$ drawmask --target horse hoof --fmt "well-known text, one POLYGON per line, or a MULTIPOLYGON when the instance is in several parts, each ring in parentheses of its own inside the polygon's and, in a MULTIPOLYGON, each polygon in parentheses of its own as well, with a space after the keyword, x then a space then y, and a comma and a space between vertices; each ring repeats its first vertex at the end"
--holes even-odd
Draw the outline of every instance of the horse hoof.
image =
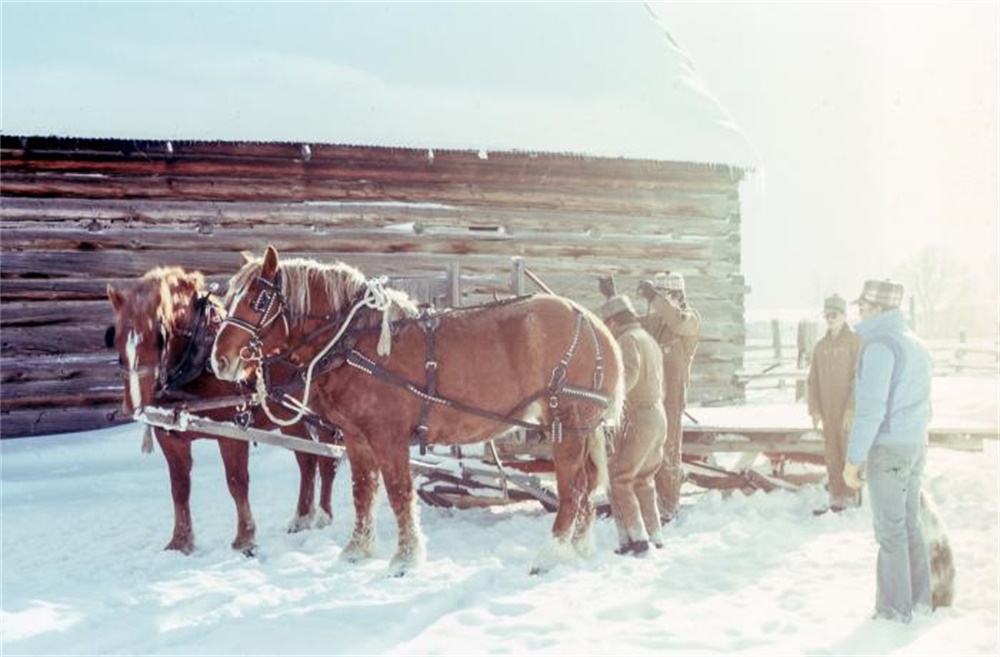
POLYGON ((178 551, 185 555, 190 555, 194 550, 194 546, 193 542, 185 541, 172 540, 164 547, 164 551, 178 551))
POLYGON ((304 530, 309 529, 312 524, 312 518, 311 514, 306 516, 295 516, 289 523, 287 529, 287 533, 292 534, 297 533, 304 530))
POLYGON ((317 513, 317 514, 313 525, 315 529, 322 529, 332 524, 333 520, 332 516, 325 511, 321 511, 317 513))
POLYGON ((240 551, 242 555, 247 558, 256 558, 256 550, 255 546, 250 548, 246 548, 240 551))

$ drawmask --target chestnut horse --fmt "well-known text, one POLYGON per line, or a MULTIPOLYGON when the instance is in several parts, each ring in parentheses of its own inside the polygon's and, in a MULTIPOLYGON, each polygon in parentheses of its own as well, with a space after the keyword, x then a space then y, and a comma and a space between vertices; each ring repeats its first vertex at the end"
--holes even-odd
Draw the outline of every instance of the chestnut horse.
MULTIPOLYGON (((221 404, 204 414, 216 420, 233 420, 239 398, 248 396, 240 386, 218 380, 206 367, 209 353, 223 310, 208 294, 202 274, 177 268, 157 268, 148 272, 128 290, 120 291, 109 285, 107 293, 115 312, 115 323, 107 332, 106 343, 117 348, 126 381, 123 411, 140 418, 144 406, 188 400, 192 401, 219 400, 221 404)), ((191 440, 210 436, 150 427, 160 446, 168 464, 174 508, 173 537, 164 549, 191 553, 194 548, 194 537, 189 503, 192 465, 191 440)), ((296 452, 300 473, 300 489, 296 513, 289 525, 289 533, 305 529, 315 522, 320 528, 332 520, 331 491, 337 464, 335 459, 296 452), (317 517, 314 502, 315 476, 318 467, 320 474, 320 512, 317 517)), ((219 438, 218 443, 225 469, 227 484, 237 509, 237 533, 231 547, 251 555, 255 546, 255 525, 248 499, 248 470, 249 442, 219 438)), ((287 431, 302 438, 311 439, 303 423, 287 431)), ((275 426, 262 417, 253 421, 253 425, 268 430, 275 426)), ((147 435, 142 450, 151 452, 152 444, 147 435)))
POLYGON ((250 260, 231 280, 226 300, 227 316, 216 338, 211 360, 218 377, 237 382, 257 376, 259 394, 265 391, 269 368, 277 362, 297 364, 307 384, 301 402, 343 428, 353 479, 355 526, 341 557, 351 561, 371 557, 374 551, 374 503, 380 473, 398 525, 398 546, 389 566, 392 574, 402 574, 422 561, 426 549, 418 524, 409 458, 411 442, 463 444, 485 441, 518 425, 542 428, 552 439, 559 504, 550 541, 537 556, 531 572, 541 572, 574 553, 590 551, 594 508, 590 494, 606 480, 605 430, 617 424, 623 398, 621 354, 612 335, 594 314, 562 297, 543 295, 518 298, 478 307, 421 313, 407 294, 384 286, 382 280, 366 280, 361 272, 344 263, 324 264, 298 258, 280 262, 276 250, 269 245, 262 260, 250 260))

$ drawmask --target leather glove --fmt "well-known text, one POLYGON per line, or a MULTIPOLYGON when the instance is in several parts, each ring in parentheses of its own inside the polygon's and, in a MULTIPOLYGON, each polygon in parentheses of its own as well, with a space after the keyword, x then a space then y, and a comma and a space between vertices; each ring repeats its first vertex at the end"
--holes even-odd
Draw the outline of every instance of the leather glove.
POLYGON ((649 280, 643 280, 638 284, 637 293, 648 301, 652 301, 656 297, 656 292, 651 281, 649 280))
POLYGON ((814 413, 816 414, 812 414, 812 422, 814 430, 818 429, 822 421, 822 416, 818 413, 814 413))
POLYGON ((611 298, 617 294, 615 281, 613 275, 599 277, 599 290, 602 295, 607 298, 611 298))
POLYGON ((849 411, 845 411, 843 419, 843 429, 845 433, 849 433, 851 429, 853 422, 853 412, 848 410, 849 411))
POLYGON ((861 476, 860 466, 857 465, 849 461, 846 461, 843 472, 843 478, 847 486, 853 489, 859 489, 864 485, 861 476))

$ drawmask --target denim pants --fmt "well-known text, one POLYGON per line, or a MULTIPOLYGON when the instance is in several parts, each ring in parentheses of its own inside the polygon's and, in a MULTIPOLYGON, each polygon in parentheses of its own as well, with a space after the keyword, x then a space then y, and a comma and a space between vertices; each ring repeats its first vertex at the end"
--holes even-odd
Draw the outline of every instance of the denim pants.
POLYGON ((930 610, 931 606, 931 590, 929 561, 920 518, 920 498, 921 480, 926 458, 926 445, 907 447, 889 447, 875 445, 869 452, 866 469, 875 536, 879 546, 877 563, 876 616, 909 622, 914 608, 930 610))

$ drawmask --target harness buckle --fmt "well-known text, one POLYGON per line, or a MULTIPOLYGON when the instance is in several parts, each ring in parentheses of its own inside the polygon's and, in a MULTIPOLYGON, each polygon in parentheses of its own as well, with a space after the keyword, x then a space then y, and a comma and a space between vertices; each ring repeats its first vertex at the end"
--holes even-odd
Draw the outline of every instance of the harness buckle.
POLYGON ((428 370, 432 369, 436 370, 438 366, 438 365, 437 361, 433 360, 429 360, 425 362, 425 369, 429 369, 428 370))

